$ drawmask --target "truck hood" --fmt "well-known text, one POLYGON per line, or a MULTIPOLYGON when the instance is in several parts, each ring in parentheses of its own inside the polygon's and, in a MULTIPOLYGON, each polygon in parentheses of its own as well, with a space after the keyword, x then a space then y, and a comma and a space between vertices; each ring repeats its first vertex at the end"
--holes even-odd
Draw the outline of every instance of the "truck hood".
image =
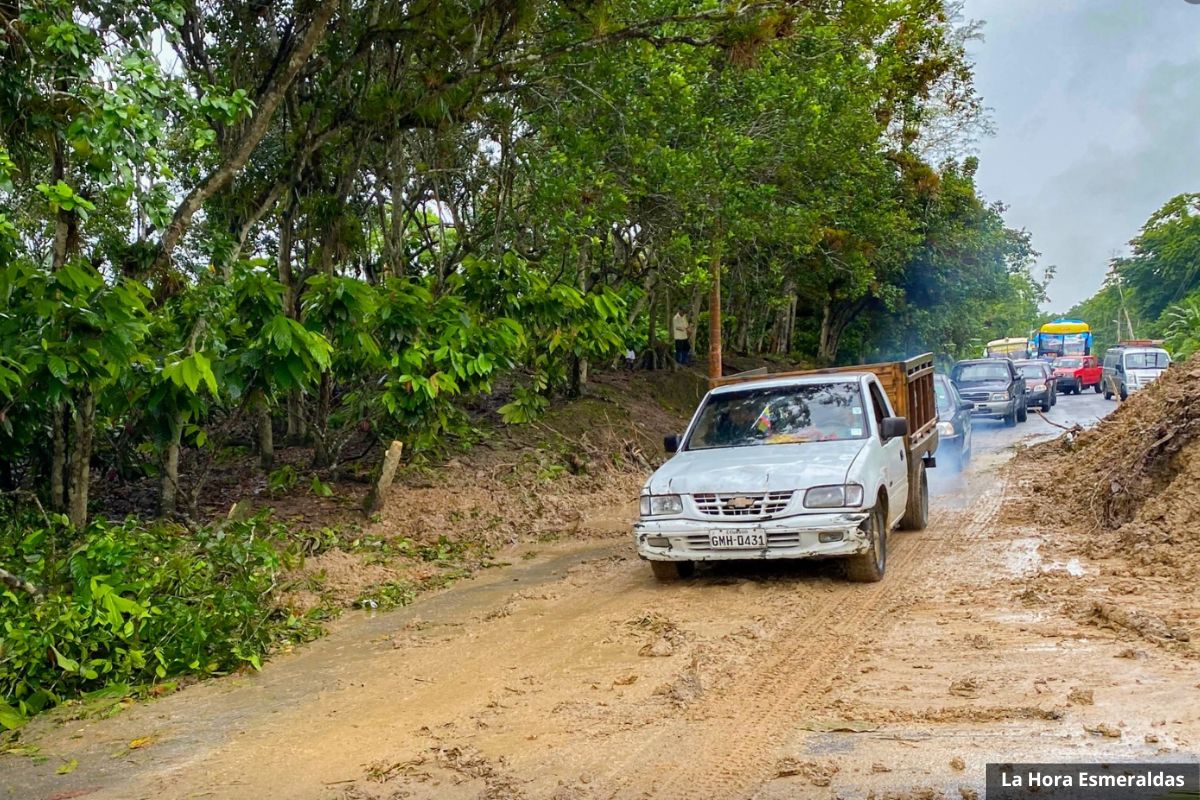
POLYGON ((750 446, 687 451, 677 454, 656 471, 647 482, 646 486, 652 494, 740 493, 796 490, 814 486, 844 483, 851 464, 868 440, 846 440, 842 441, 750 446))
POLYGON ((1010 381, 1001 381, 989 380, 987 381, 961 381, 955 384, 961 392, 965 390, 972 391, 1005 392, 1010 388, 1010 381))

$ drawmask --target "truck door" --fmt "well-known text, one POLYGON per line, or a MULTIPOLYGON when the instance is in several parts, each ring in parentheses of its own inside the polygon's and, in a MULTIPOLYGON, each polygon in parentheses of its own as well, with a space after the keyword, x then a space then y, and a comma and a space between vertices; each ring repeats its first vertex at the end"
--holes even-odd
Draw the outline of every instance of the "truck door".
POLYGON ((908 486, 908 464, 904 437, 897 437, 883 443, 881 434, 883 418, 895 415, 889 402, 876 380, 869 380, 869 391, 872 410, 876 422, 875 435, 880 442, 883 462, 882 471, 888 494, 889 526, 904 512, 904 502, 898 502, 897 498, 907 498, 908 486))

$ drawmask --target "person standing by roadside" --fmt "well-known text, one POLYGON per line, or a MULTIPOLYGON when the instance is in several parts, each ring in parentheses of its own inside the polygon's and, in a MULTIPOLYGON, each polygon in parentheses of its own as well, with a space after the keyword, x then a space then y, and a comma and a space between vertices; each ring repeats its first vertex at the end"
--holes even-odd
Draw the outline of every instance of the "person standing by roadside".
POLYGON ((674 341, 675 357, 676 362, 682 365, 690 364, 690 326, 689 321, 682 307, 679 307, 672 320, 672 333, 674 341))

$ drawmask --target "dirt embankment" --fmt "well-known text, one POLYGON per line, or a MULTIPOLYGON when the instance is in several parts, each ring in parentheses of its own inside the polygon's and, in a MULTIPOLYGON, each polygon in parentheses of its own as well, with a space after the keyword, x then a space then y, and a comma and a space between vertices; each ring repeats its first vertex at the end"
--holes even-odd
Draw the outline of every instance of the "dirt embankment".
POLYGON ((482 441, 469 450, 434 462, 407 466, 400 471, 382 512, 367 520, 355 511, 363 486, 349 481, 335 484, 333 498, 281 497, 269 501, 278 515, 299 527, 319 526, 306 542, 307 559, 292 575, 285 603, 294 611, 306 614, 321 605, 378 607, 403 604, 420 591, 492 563, 491 556, 501 547, 528 543, 530 556, 538 543, 564 538, 593 538, 627 533, 636 511, 636 496, 648 470, 663 460, 662 436, 681 430, 707 386, 703 376, 692 369, 651 373, 606 373, 596 376, 580 398, 560 404, 531 425, 484 427, 482 441))
POLYGON ((1046 533, 1040 558, 1053 558, 1068 568, 1038 571, 1028 580, 1026 599, 1066 597, 1078 617, 1195 655, 1190 633, 1200 622, 1200 604, 1192 591, 1200 572, 1200 399, 1200 361, 1199 357, 1172 367, 1152 385, 1134 395, 1093 429, 1074 432, 1021 454, 1010 467, 1014 480, 1026 493, 1009 507, 1008 521, 1035 527, 1046 533), (1072 559, 1085 559, 1086 567, 1072 559))

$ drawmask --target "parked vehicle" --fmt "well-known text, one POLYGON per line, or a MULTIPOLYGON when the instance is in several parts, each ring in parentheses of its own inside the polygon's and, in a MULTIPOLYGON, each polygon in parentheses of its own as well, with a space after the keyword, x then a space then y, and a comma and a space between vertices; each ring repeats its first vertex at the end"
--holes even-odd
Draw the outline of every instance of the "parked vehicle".
POLYGON ((1133 340, 1122 342, 1106 351, 1103 366, 1103 391, 1106 399, 1110 399, 1115 395, 1123 401, 1132 393, 1152 382, 1171 364, 1171 358, 1167 351, 1151 340, 1133 340))
POLYGON ((1056 380, 1051 367, 1048 363, 1038 360, 1024 360, 1015 363, 1017 370, 1025 381, 1026 389, 1026 407, 1040 406, 1042 411, 1048 412, 1056 402, 1057 396, 1056 380))
POLYGON ((1026 381, 1020 376, 1010 359, 975 359, 957 362, 951 369, 950 378, 964 400, 973 402, 973 416, 1000 419, 1009 427, 1027 420, 1026 381))
POLYGON ((1096 356, 1087 355, 1083 356, 1069 356, 1056 359, 1053 363, 1053 368, 1058 390, 1065 394, 1079 394, 1086 388, 1092 388, 1098 393, 1102 391, 1103 368, 1096 356))
POLYGON ((1049 356, 1055 357, 1091 355, 1092 335, 1088 323, 1074 319, 1059 319, 1043 325, 1033 338, 1035 344, 1031 355, 1036 357, 1049 356))
POLYGON ((880 581, 886 569, 888 532, 897 527, 924 529, 928 518, 927 467, 933 467, 938 435, 931 354, 905 361, 767 376, 735 376, 719 380, 702 400, 683 436, 667 436, 663 444, 673 456, 649 478, 642 489, 639 520, 633 529, 636 548, 660 581, 688 576, 698 561, 760 559, 846 558, 847 576, 854 581, 880 581))
POLYGON ((971 458, 973 446, 972 411, 974 404, 963 399, 947 376, 940 374, 934 374, 934 386, 937 405, 939 442, 937 453, 938 457, 947 456, 958 470, 967 466, 971 458))
POLYGON ((1026 337, 1009 337, 988 342, 985 346, 984 358, 1001 358, 1024 359, 1029 355, 1028 346, 1029 342, 1026 337))

